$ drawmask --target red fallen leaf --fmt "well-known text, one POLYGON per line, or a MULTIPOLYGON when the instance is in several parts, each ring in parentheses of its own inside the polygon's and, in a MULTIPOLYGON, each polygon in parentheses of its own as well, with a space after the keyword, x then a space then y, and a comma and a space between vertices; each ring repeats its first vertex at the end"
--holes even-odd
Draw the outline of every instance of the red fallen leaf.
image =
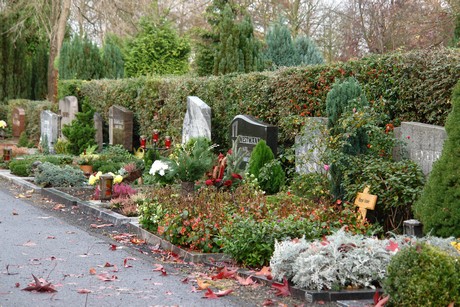
POLYGON ((116 265, 113 265, 113 269, 112 272, 118 272, 119 270, 116 265))
POLYGON ((48 236, 47 239, 54 239, 57 237, 53 236, 48 236))
POLYGON ((274 301, 270 299, 266 299, 263 303, 262 306, 270 306, 274 305, 274 301))
POLYGON ((95 275, 96 274, 96 270, 94 268, 90 268, 89 273, 91 275, 95 275))
POLYGON ((117 245, 113 244, 112 243, 109 249, 113 251, 115 251, 117 249, 117 245))
POLYGON ((87 294, 92 292, 91 290, 87 289, 77 289, 77 293, 83 294, 87 294))
POLYGON ((93 228, 100 229, 98 228, 111 227, 115 225, 111 224, 101 224, 99 225, 95 224, 91 224, 90 227, 93 228))
POLYGON ((207 292, 204 294, 204 298, 208 298, 213 299, 220 297, 225 296, 234 291, 231 289, 226 290, 217 292, 215 293, 209 288, 207 288, 207 292))
POLYGON ((274 294, 277 296, 287 296, 291 295, 288 282, 286 278, 283 278, 283 284, 278 283, 274 283, 272 284, 272 288, 274 288, 278 291, 274 294))
POLYGON ((103 267, 112 267, 115 265, 108 263, 110 262, 106 262, 103 267))
POLYGON ((397 252, 399 249, 398 243, 397 242, 393 242, 391 239, 390 242, 388 246, 387 245, 386 250, 394 252, 397 252))
POLYGON ((240 285, 246 286, 255 284, 257 282, 252 279, 252 276, 247 277, 246 279, 237 275, 236 278, 236 279, 240 285))
POLYGON ((374 295, 373 297, 374 305, 378 303, 380 301, 381 297, 378 291, 379 290, 376 290, 374 295))
POLYGON ((43 281, 43 282, 38 279, 37 277, 32 274, 32 276, 34 279, 35 283, 31 283, 28 287, 21 289, 27 291, 47 292, 57 292, 57 290, 48 282, 44 280, 43 281))
MULTIPOLYGON (((389 296, 387 296, 381 299, 380 300, 375 306, 376 307, 384 307, 387 302, 388 302, 389 298, 389 296)), ((447 307, 451 307, 450 305, 447 307)))
POLYGON ((143 240, 137 238, 133 238, 129 241, 133 244, 137 245, 146 244, 146 242, 147 241, 143 240))
POLYGON ((18 283, 15 283, 15 287, 17 288, 20 287, 20 283, 16 282, 18 283))
POLYGON ((269 280, 273 279, 272 278, 270 267, 264 266, 260 271, 255 273, 256 275, 261 276, 261 275, 266 277, 269 280))
POLYGON ((132 265, 127 264, 127 261, 130 260, 136 260, 136 259, 132 257, 128 257, 124 259, 124 267, 127 268, 132 267, 132 265))
POLYGON ((183 279, 182 278, 181 282, 187 284, 189 282, 189 278, 187 277, 183 279))
POLYGON ((115 281, 117 278, 118 280, 117 276, 114 275, 110 276, 108 274, 102 273, 104 274, 98 274, 97 276, 100 280, 105 281, 115 281))
POLYGON ((167 273, 163 266, 159 264, 155 264, 156 268, 152 270, 155 271, 160 271, 162 276, 166 276, 167 274, 167 273))

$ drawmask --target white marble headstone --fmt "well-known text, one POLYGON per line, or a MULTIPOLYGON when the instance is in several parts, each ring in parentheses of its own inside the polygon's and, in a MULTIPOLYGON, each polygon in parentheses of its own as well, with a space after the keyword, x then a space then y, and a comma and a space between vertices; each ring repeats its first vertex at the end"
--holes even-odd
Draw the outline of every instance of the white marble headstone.
POLYGON ((205 137, 211 140, 211 108, 204 102, 198 97, 194 96, 187 96, 187 109, 184 120, 183 124, 182 137, 182 144, 187 143, 191 138, 198 137, 205 137))

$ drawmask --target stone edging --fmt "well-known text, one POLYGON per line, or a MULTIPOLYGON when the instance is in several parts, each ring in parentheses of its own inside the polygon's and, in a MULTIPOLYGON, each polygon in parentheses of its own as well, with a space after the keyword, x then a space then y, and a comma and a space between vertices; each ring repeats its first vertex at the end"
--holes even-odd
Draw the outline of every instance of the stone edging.
MULTIPOLYGON (((137 217, 132 218, 124 216, 102 206, 102 202, 85 201, 53 188, 42 188, 30 182, 30 178, 19 177, 11 174, 8 170, 0 170, 0 176, 13 183, 33 190, 39 192, 44 196, 49 198, 66 206, 73 206, 77 205, 84 213, 94 216, 118 226, 126 224, 131 232, 136 233, 139 239, 144 240, 148 243, 158 245, 165 250, 170 251, 176 254, 186 262, 203 263, 212 265, 211 262, 218 262, 232 260, 228 255, 216 253, 209 254, 193 252, 182 249, 140 227, 137 217)), ((291 293, 294 298, 310 303, 320 301, 328 302, 332 301, 353 300, 372 300, 376 290, 353 290, 331 291, 317 291, 301 289, 290 286, 291 293)), ((254 272, 245 270, 239 270, 238 273, 246 278, 250 276, 257 281, 270 287, 275 281, 269 280, 264 276, 257 276, 254 272)), ((361 306, 359 303, 353 306, 361 306)), ((343 304, 339 306, 349 306, 343 304)))

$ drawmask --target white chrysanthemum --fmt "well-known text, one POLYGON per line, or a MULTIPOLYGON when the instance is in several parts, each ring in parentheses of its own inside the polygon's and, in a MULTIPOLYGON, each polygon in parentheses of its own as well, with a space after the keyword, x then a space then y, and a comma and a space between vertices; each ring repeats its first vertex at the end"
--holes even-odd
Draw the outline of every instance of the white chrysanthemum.
POLYGON ((169 168, 168 164, 160 160, 155 160, 150 169, 149 174, 154 175, 158 173, 160 176, 164 176, 165 175, 165 171, 169 168))

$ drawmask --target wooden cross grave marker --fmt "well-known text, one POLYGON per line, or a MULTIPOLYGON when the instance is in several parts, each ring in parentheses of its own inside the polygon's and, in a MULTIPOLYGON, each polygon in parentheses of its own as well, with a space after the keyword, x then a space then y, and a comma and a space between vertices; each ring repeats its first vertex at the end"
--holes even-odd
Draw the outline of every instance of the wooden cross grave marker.
POLYGON ((369 191, 370 187, 366 186, 362 193, 358 192, 355 200, 354 204, 359 207, 359 210, 361 214, 362 221, 363 223, 367 220, 366 219, 367 210, 374 210, 377 199, 376 195, 369 194, 369 191))

